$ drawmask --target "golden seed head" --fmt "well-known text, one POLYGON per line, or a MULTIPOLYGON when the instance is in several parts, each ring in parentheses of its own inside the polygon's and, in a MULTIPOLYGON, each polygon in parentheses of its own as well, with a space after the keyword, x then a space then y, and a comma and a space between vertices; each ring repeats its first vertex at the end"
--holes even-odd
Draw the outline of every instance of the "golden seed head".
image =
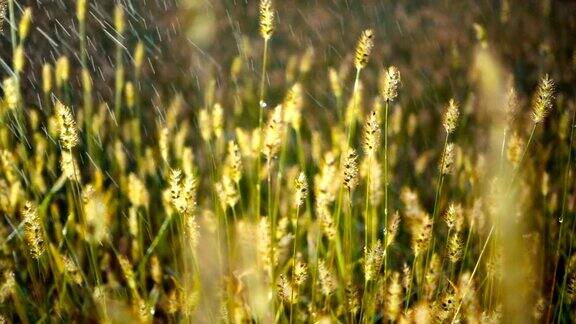
POLYGON ((158 144, 160 152, 160 154, 162 158, 165 162, 169 162, 169 133, 169 129, 165 126, 163 126, 159 131, 159 139, 158 144))
POLYGON ((455 156, 454 148, 454 144, 452 143, 448 143, 445 148, 441 161, 440 169, 441 169, 442 174, 447 174, 451 173, 452 170, 454 165, 454 154, 455 156))
POLYGON ((505 110, 507 120, 508 124, 507 126, 510 127, 512 122, 516 116, 517 113, 519 109, 519 101, 517 92, 515 88, 514 87, 510 87, 508 92, 507 95, 507 100, 505 110))
POLYGON ((182 214, 186 211, 186 204, 182 190, 182 173, 179 169, 174 169, 170 171, 169 182, 169 189, 171 202, 178 212, 182 214))
POLYGON ((61 153, 61 159, 60 163, 63 173, 68 179, 73 180, 79 181, 79 168, 75 159, 71 152, 64 149, 61 153))
POLYGON ((205 142, 209 142, 211 140, 213 132, 212 130, 212 126, 211 117, 207 109, 201 109, 198 116, 198 121, 199 125, 203 125, 200 128, 200 133, 202 138, 205 142))
POLYGON ((195 168, 194 161, 194 153, 191 147, 188 146, 183 149, 182 154, 183 171, 186 176, 192 176, 194 173, 195 168))
POLYGON ((281 300, 285 303, 296 303, 298 300, 296 294, 297 294, 296 289, 295 291, 290 283, 289 283, 284 274, 279 275, 279 280, 277 284, 277 288, 278 294, 281 300))
POLYGON ((216 103, 213 108, 212 115, 212 128, 214 132, 214 134, 217 139, 222 137, 224 130, 224 112, 222 107, 220 103, 216 103))
POLYGON ((396 211, 389 222, 388 228, 385 229, 385 237, 386 239, 384 248, 388 248, 394 241, 398 232, 399 227, 400 223, 400 217, 398 211, 396 211))
POLYGON ((458 221, 458 219, 461 215, 461 206, 451 203, 448 208, 445 215, 444 219, 448 228, 452 230, 456 225, 458 221))
POLYGON ((266 274, 271 274, 272 268, 275 263, 276 259, 276 248, 272 245, 271 240, 271 234, 270 223, 267 217, 262 217, 259 222, 257 226, 256 235, 256 245, 258 261, 259 265, 268 273, 266 274))
POLYGON ((399 70, 394 66, 390 66, 384 73, 381 78, 381 94, 383 99, 388 102, 392 102, 398 95, 398 90, 401 85, 401 76, 399 70))
POLYGON ((131 292, 135 292, 137 291, 137 287, 134 273, 132 263, 124 256, 119 254, 117 258, 124 278, 126 280, 127 284, 131 291, 131 292))
POLYGON ((8 108, 12 109, 16 109, 17 108, 19 104, 19 100, 18 87, 15 77, 9 77, 3 81, 4 98, 7 104, 8 108))
POLYGON ((196 197, 197 181, 195 177, 191 176, 187 176, 183 177, 182 171, 178 169, 171 169, 168 182, 169 188, 168 188, 171 205, 182 215, 190 215, 196 210, 196 197))
POLYGON ((568 282, 567 290, 567 294, 570 301, 573 302, 576 300, 576 274, 572 273, 571 276, 571 277, 568 282))
POLYGON ((515 132, 511 136, 508 142, 507 151, 507 155, 508 159, 512 165, 516 168, 518 167, 522 154, 524 147, 524 142, 522 138, 515 132))
POLYGON ((118 4, 115 8, 114 13, 114 25, 116 30, 118 34, 123 34, 125 30, 125 14, 124 9, 122 5, 118 4))
POLYGON ((55 108, 56 117, 58 124, 60 136, 60 140, 63 148, 67 150, 70 150, 77 145, 79 141, 77 125, 75 120, 69 107, 65 106, 61 101, 57 100, 55 108))
POLYGON ((136 46, 134 52, 134 67, 138 70, 140 70, 143 64, 145 56, 145 49, 144 45, 142 41, 139 41, 136 46))
POLYGON ((144 182, 137 177, 135 173, 130 173, 128 177, 128 198, 130 202, 133 206, 140 207, 138 206, 148 207, 149 197, 148 191, 144 182))
POLYGON ((367 29, 362 33, 357 45, 355 53, 355 65, 356 69, 360 70, 364 68, 367 64, 372 50, 374 45, 374 35, 372 29, 367 29))
POLYGON ((187 237, 190 243, 190 248, 194 251, 197 247, 199 242, 200 234, 199 226, 198 225, 195 216, 187 216, 185 219, 185 229, 187 237))
POLYGON ((230 74, 233 81, 237 82, 240 75, 242 71, 243 64, 242 57, 240 56, 236 56, 233 60, 230 69, 230 74))
POLYGON ((301 111, 303 103, 302 88, 301 83, 295 83, 292 87, 288 92, 285 98, 283 103, 284 111, 284 122, 291 125, 297 132, 300 128, 301 120, 301 111))
POLYGON ((273 33, 275 28, 274 13, 272 6, 272 0, 261 0, 259 9, 260 19, 260 31, 261 35, 266 41, 270 39, 273 33))
POLYGON ((154 255, 150 257, 150 269, 151 277, 155 284, 160 285, 162 282, 162 267, 159 260, 158 256, 154 255))
POLYGON ((44 94, 48 94, 52 89, 53 85, 52 78, 52 66, 47 63, 43 65, 42 76, 42 80, 43 90, 44 94))
POLYGON ((19 36, 22 42, 27 38, 29 34, 32 17, 32 11, 30 7, 26 7, 21 18, 19 26, 19 36))
POLYGON ((82 277, 79 271, 79 269, 77 265, 72 259, 65 255, 62 255, 62 262, 64 266, 64 270, 69 277, 72 278, 72 281, 77 284, 81 284, 82 282, 82 277))
POLYGON ((239 199, 239 194, 237 189, 236 184, 228 175, 223 175, 221 182, 215 183, 216 192, 218 195, 222 205, 222 208, 225 210, 228 206, 232 208, 238 203, 239 199))
POLYGON ((294 282, 296 286, 302 286, 306 281, 308 277, 308 272, 307 274, 308 269, 307 264, 299 260, 300 261, 297 261, 293 270, 294 276, 294 282))
POLYGON ((462 239, 461 239, 459 234, 458 233, 454 233, 451 237, 449 242, 448 249, 448 257, 450 261, 450 262, 455 263, 459 261, 462 255, 462 239))
POLYGON ((68 58, 66 56, 62 56, 57 60, 56 65, 56 82, 59 89, 64 83, 69 81, 70 77, 70 66, 68 58))
POLYGON ((326 203, 328 202, 318 200, 316 203, 316 210, 318 221, 319 221, 321 230, 328 239, 331 240, 335 239, 336 235, 337 235, 337 231, 334 220, 330 211, 326 203))
POLYGON ((296 186, 295 195, 295 204, 297 208, 301 207, 304 203, 307 197, 308 191, 308 185, 305 173, 301 171, 295 182, 295 188, 296 186))
POLYGON ((412 232, 412 248, 415 255, 417 256, 428 249, 429 242, 430 242, 432 226, 432 221, 427 214, 423 214, 417 222, 413 225, 412 232))
POLYGON ((378 275, 382 264, 384 253, 380 240, 378 240, 369 250, 365 245, 364 250, 364 271, 365 281, 370 281, 375 279, 378 275))
POLYGON ((92 80, 92 78, 88 69, 84 68, 82 68, 82 84, 85 92, 90 93, 92 90, 93 85, 92 80))
POLYGON ((354 189, 358 182, 358 168, 357 155, 354 149, 349 149, 345 157, 344 164, 344 177, 343 179, 345 187, 350 191, 354 189))
POLYGON ((333 67, 329 68, 328 74, 330 83, 330 85, 331 89, 335 97, 340 98, 342 95, 342 89, 340 77, 338 73, 333 67))
POLYGON ((398 317, 402 308, 402 287, 400 283, 400 275, 397 271, 392 274, 390 285, 389 283, 388 287, 385 307, 386 305, 385 313, 387 318, 391 321, 395 321, 398 317))
POLYGON ((345 292, 346 298, 346 302, 348 309, 349 313, 356 314, 360 308, 360 300, 358 288, 352 283, 350 282, 348 283, 347 283, 345 292))
POLYGON ((548 113, 552 108, 554 98, 555 84, 553 80, 549 78, 547 73, 540 81, 538 88, 534 96, 532 106, 532 118, 535 124, 541 122, 548 113))
POLYGON ((380 143, 380 134, 381 132, 379 123, 378 116, 376 109, 371 111, 371 112, 366 121, 364 129, 364 136, 363 140, 364 146, 364 150, 367 156, 371 158, 375 156, 380 143))
POLYGON ((443 125, 448 135, 452 133, 455 129, 456 128, 459 116, 459 109, 458 104, 454 99, 450 99, 450 100, 445 112, 443 121, 443 125))
POLYGON ((15 72, 20 73, 23 71, 25 65, 25 61, 26 61, 24 49, 22 44, 19 44, 14 53, 13 62, 15 72))
POLYGON ((78 0, 77 2, 76 13, 78 21, 82 23, 85 21, 86 14, 87 8, 87 0, 78 0))
POLYGON ((239 183, 242 177, 242 158, 238 144, 234 141, 228 141, 228 155, 226 165, 226 169, 229 176, 237 185, 239 183))
POLYGON ((325 260, 320 260, 318 264, 318 272, 321 289, 322 293, 326 296, 332 295, 335 291, 337 287, 336 284, 336 280, 333 274, 326 265, 325 260))
POLYGON ((4 270, 3 277, 3 282, 0 286, 0 303, 4 303, 8 297, 10 297, 15 291, 15 289, 17 285, 14 272, 10 270, 4 270))
POLYGON ((43 254, 46 249, 46 243, 44 239, 44 234, 42 228, 41 221, 36 207, 31 201, 26 202, 22 211, 24 226, 24 237, 27 244, 30 250, 32 256, 37 259, 43 254))
POLYGON ((0 0, 0 34, 3 30, 3 22, 6 20, 7 0, 0 0))
POLYGON ((128 108, 133 109, 135 105, 135 89, 133 83, 129 81, 129 82, 126 83, 125 88, 125 93, 126 103, 128 107, 128 108))
POLYGON ((271 160, 278 152, 282 142, 283 128, 284 124, 283 119, 283 109, 282 105, 278 105, 274 110, 268 122, 265 133, 264 138, 264 143, 263 152, 267 159, 271 160))

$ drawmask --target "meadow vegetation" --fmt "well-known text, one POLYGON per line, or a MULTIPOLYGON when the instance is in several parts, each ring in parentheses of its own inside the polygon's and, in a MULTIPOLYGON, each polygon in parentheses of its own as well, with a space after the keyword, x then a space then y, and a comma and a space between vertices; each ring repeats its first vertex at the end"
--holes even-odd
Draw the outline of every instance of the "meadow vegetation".
MULTIPOLYGON (((281 35, 292 22, 282 18, 283 10, 297 10, 268 0, 248 2, 257 31, 234 43, 243 49, 229 60, 218 62, 218 79, 208 73, 193 77, 198 94, 190 95, 186 86, 169 93, 156 71, 173 68, 178 62, 154 60, 158 49, 134 32, 134 13, 121 1, 111 10, 106 32, 115 38, 104 54, 113 68, 110 78, 93 61, 95 17, 102 13, 96 1, 76 0, 72 35, 78 39, 67 55, 51 58, 36 50, 38 38, 29 44, 31 35, 45 30, 34 26, 44 13, 12 0, 0 0, 2 36, 11 46, 3 61, 0 117, 0 323, 83 322, 318 323, 567 323, 576 320, 575 190, 573 146, 576 108, 573 79, 576 58, 571 47, 567 66, 543 63, 544 67, 517 74, 491 42, 489 31, 480 23, 467 27, 473 33, 465 63, 457 50, 446 56, 438 76, 395 60, 374 26, 349 31, 357 41, 347 44, 339 62, 322 64, 320 50, 285 47, 281 35), (437 97, 438 106, 421 99, 428 81, 438 86, 426 96, 437 97), (465 77, 450 79, 447 69, 465 77)), ((499 19, 514 19, 510 2, 502 0, 499 19)))

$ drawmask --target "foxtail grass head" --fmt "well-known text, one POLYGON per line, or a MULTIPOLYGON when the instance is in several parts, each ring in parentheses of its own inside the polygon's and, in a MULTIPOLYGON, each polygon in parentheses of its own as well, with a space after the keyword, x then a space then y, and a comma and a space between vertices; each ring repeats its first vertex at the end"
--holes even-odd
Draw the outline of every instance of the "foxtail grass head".
POLYGON ((137 71, 141 69, 144 62, 145 54, 145 49, 144 45, 142 41, 139 41, 136 46, 134 50, 134 66, 137 71))
POLYGON ((264 40, 267 41, 271 38, 275 29, 275 23, 274 12, 272 6, 272 0, 261 0, 259 8, 259 15, 260 33, 264 40))
POLYGON ((554 96, 555 84, 553 80, 546 74, 540 81, 539 85, 534 97, 532 105, 532 118, 535 123, 539 123, 542 121, 552 108, 553 104, 554 96))
POLYGON ((58 100, 57 100, 55 109, 56 111, 56 116, 58 124, 60 136, 60 141, 64 149, 70 150, 78 144, 79 140, 78 131, 77 127, 76 122, 69 107, 68 107, 58 100))
POLYGON ((8 0, 0 0, 0 34, 3 30, 3 24, 6 19, 7 1, 8 0))
POLYGON ((357 45, 355 52, 355 58, 354 62, 357 70, 360 70, 366 67, 367 64, 374 45, 374 35, 372 29, 367 29, 362 33, 357 45))
POLYGON ((79 22, 83 23, 85 20, 87 8, 87 0, 78 0, 76 9, 76 15, 79 22))
POLYGON ((4 93, 4 99, 9 109, 16 109, 19 104, 18 84, 15 77, 9 77, 3 81, 2 86, 4 93))
POLYGON ((381 78, 380 84, 381 90, 381 95, 384 100, 388 102, 392 102, 398 95, 398 90, 401 85, 401 76, 399 70, 395 66, 391 66, 385 70, 381 78))
POLYGON ((363 141, 365 154, 370 158, 374 157, 379 147, 380 139, 380 127, 376 109, 374 109, 367 118, 366 123, 364 129, 364 136, 363 141))
POLYGON ((454 99, 450 99, 449 103, 444 114, 443 123, 443 125, 447 134, 449 135, 454 132, 455 128, 456 128, 459 116, 459 108, 458 104, 454 99))
POLYGON ((41 226, 41 222, 36 206, 31 202, 26 202, 26 203, 22 211, 22 214, 24 218, 24 237, 27 244, 30 250, 31 255, 36 259, 40 258, 46 249, 46 243, 44 239, 44 234, 41 226))
POLYGON ((344 163, 344 185, 349 191, 353 191, 356 186, 358 182, 358 163, 357 159, 358 157, 354 149, 349 149, 345 156, 344 163))
POLYGON ((300 172, 295 182, 295 194, 294 199, 296 207, 301 207, 304 203, 307 197, 308 191, 308 185, 307 181, 306 176, 304 172, 300 172))
POLYGON ((126 28, 125 15, 124 9, 122 5, 118 5, 115 7, 114 14, 114 25, 115 29, 118 34, 123 34, 126 28))

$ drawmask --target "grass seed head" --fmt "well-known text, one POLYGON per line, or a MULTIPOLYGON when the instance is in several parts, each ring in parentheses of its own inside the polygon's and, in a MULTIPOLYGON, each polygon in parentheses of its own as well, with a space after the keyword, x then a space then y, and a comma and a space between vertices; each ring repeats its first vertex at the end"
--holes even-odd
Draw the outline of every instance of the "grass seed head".
POLYGON ((28 37, 30 29, 32 17, 32 10, 30 7, 26 7, 23 12, 20 22, 18 31, 20 39, 21 39, 21 43, 28 37))
POLYGON ((42 86, 43 92, 44 94, 48 94, 52 90, 53 84, 53 78, 52 76, 53 70, 51 65, 47 63, 46 62, 43 66, 42 75, 42 86))
POLYGON ((555 84, 553 80, 549 78, 547 73, 540 81, 538 88, 534 96, 532 104, 532 118, 535 123, 539 123, 542 121, 552 108, 554 98, 555 84))
POLYGON ((442 158, 440 167, 442 174, 449 174, 451 173, 454 166, 455 147, 453 143, 448 143, 445 148, 442 158))
POLYGON ((295 182, 295 194, 294 198, 295 204, 297 208, 301 207, 304 203, 307 197, 308 191, 308 185, 307 181, 306 176, 304 172, 300 172, 295 182))
POLYGON ((354 189, 358 182, 358 168, 357 155, 354 149, 349 149, 345 157, 344 164, 344 175, 343 182, 344 180, 344 185, 350 192, 354 189))
POLYGON ((261 0, 259 8, 259 15, 260 33, 264 40, 268 41, 272 36, 275 29, 275 23, 274 12, 272 6, 272 0, 261 0))
POLYGON ((123 34, 125 31, 126 24, 125 19, 125 13, 124 9, 122 5, 118 4, 115 8, 114 13, 114 25, 115 29, 118 34, 123 34))
POLYGON ((325 260, 320 260, 318 264, 318 272, 320 285, 322 294, 326 296, 332 295, 335 291, 337 287, 336 284, 336 280, 333 274, 326 264, 325 260))
POLYGON ((24 237, 29 249, 32 256, 37 259, 40 258, 46 249, 46 242, 44 238, 44 233, 42 227, 40 218, 36 206, 31 202, 29 201, 25 203, 22 213, 24 220, 24 237))
POLYGON ((9 77, 4 80, 2 85, 4 92, 4 98, 8 108, 14 110, 19 106, 19 94, 18 85, 15 77, 9 77))
POLYGON ((379 239, 376 243, 374 243, 370 249, 364 248, 364 276, 366 281, 371 281, 377 278, 380 269, 382 264, 384 254, 384 250, 379 239))
POLYGON ((459 108, 458 104, 454 99, 450 99, 449 103, 444 114, 443 125, 447 134, 449 135, 452 134, 455 129, 456 128, 459 116, 459 108))
POLYGON ((230 178, 237 184, 239 183, 242 177, 242 158, 239 146, 235 141, 228 141, 228 154, 226 164, 226 170, 230 178))
POLYGON ((395 321, 398 317, 402 308, 402 287, 400 283, 400 274, 397 272, 393 272, 390 283, 388 286, 387 297, 387 301, 385 305, 385 314, 387 318, 391 321, 395 321))
POLYGON ((398 95, 398 90, 401 85, 401 76, 399 70, 394 66, 390 66, 384 73, 381 78, 381 95, 384 100, 388 102, 392 102, 398 95))
POLYGON ((282 142, 283 128, 283 113, 282 115, 283 107, 279 104, 274 110, 271 115, 267 125, 264 137, 264 143, 263 152, 268 160, 272 160, 278 152, 280 148, 282 142))
POLYGON ((79 141, 78 130, 74 117, 69 107, 63 104, 61 101, 57 100, 55 107, 56 116, 58 124, 61 144, 64 149, 69 150, 73 148, 77 145, 79 141))
POLYGON ((89 0, 78 0, 77 3, 76 12, 76 16, 79 22, 83 23, 85 22, 87 7, 87 1, 89 0))
POLYGON ((366 29, 368 30, 363 31, 356 47, 355 54, 355 66, 358 71, 366 67, 367 64, 374 45, 374 32, 370 29, 366 29))
POLYGON ((16 49, 14 53, 13 62, 14 68, 16 73, 22 73, 24 69, 26 60, 24 51, 24 47, 21 43, 16 49))
POLYGON ((377 109, 372 110, 367 119, 364 129, 364 136, 363 140, 365 153, 370 159, 375 156, 380 144, 380 137, 381 131, 378 118, 377 109))
POLYGON ((58 88, 61 88, 64 84, 68 82, 70 78, 70 65, 68 57, 64 56, 62 56, 57 60, 56 65, 56 83, 58 88))

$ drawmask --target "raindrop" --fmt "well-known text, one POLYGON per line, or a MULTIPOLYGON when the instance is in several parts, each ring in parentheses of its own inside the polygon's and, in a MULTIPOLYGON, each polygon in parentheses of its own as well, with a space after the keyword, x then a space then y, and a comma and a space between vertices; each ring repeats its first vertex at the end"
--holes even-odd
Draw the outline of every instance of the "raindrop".
POLYGON ((260 101, 260 108, 265 109, 267 108, 267 103, 264 101, 260 101))

